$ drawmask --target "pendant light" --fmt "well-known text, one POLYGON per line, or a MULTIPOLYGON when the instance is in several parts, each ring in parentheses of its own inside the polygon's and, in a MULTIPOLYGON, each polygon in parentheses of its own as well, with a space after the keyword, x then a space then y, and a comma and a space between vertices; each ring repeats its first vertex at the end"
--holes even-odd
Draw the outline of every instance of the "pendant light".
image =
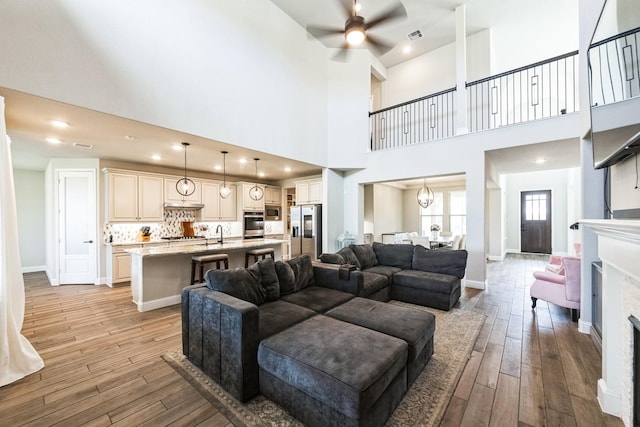
MULTIPOLYGON (((257 201, 261 200, 262 199, 264 194, 264 190, 256 183, 249 191, 249 196, 252 200, 257 201)), ((258 177, 258 170, 257 166, 259 158, 254 158, 256 170, 256 181, 258 177)))
POLYGON ((434 199, 434 194, 432 190, 426 185, 426 178, 423 182, 423 187, 418 190, 417 195, 417 200, 419 205, 423 208, 427 208, 433 203, 434 199))
POLYGON ((180 179, 176 182, 176 189, 179 194, 184 197, 187 197, 191 195, 195 192, 195 185, 193 181, 187 177, 187 148, 190 144, 186 142, 182 142, 184 149, 184 177, 180 179))
POLYGON ((231 191, 226 182, 226 157, 227 151, 220 151, 223 155, 223 186, 221 187, 220 188, 219 192, 220 196, 224 199, 228 198, 231 193, 231 191))

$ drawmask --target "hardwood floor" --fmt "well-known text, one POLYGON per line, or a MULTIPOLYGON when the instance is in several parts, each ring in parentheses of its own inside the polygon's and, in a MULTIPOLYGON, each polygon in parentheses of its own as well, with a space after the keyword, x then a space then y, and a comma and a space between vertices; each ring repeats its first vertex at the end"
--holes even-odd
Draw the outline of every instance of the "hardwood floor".
MULTIPOLYGON (((51 288, 43 272, 25 274, 26 306, 23 332, 45 360, 45 368, 26 378, 0 389, 0 426, 77 426, 188 425, 224 426, 232 424, 187 382, 161 359, 162 354, 181 346, 179 305, 140 314, 132 303, 129 286, 110 287, 74 284, 51 288)), ((601 426, 622 426, 620 419, 602 414, 596 399, 596 382, 600 375, 600 356, 589 336, 579 333, 567 310, 539 301, 536 311, 531 311, 528 288, 532 281, 532 272, 545 266, 546 257, 519 255, 488 265, 488 290, 465 289, 460 304, 461 309, 485 313, 487 318, 469 361, 447 410, 442 426, 601 426)))

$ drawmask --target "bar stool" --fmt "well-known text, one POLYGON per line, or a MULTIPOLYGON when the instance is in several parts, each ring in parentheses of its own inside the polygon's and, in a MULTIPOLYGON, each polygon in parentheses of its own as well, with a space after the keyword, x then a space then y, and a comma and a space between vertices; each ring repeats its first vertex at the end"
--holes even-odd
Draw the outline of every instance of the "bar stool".
POLYGON ((191 262, 192 262, 191 275, 191 284, 195 284, 195 276, 196 266, 199 266, 200 272, 200 282, 204 282, 204 265, 206 264, 216 262, 216 269, 221 269, 221 263, 224 263, 224 269, 228 269, 228 254, 206 254, 202 255, 193 256, 191 262))
POLYGON ((274 249, 270 248, 259 248, 255 249, 250 249, 246 251, 245 256, 245 268, 249 267, 249 258, 253 255, 254 262, 258 262, 259 258, 262 257, 261 259, 265 260, 267 255, 270 255, 271 258, 275 260, 274 249))

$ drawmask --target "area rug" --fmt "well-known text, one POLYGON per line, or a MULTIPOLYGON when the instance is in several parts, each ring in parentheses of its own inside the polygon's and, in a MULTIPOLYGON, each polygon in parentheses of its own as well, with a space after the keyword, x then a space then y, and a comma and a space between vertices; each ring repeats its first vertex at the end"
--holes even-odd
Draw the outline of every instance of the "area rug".
MULTIPOLYGON (((455 390, 458 381, 470 356, 477 337, 486 316, 473 312, 454 309, 447 312, 400 302, 392 301, 393 304, 406 306, 433 313, 436 317, 435 347, 433 356, 407 393, 388 421, 387 426, 437 426, 445 413, 448 403, 455 390)), ((244 404, 237 401, 186 359, 179 348, 164 355, 164 359, 232 422, 235 426, 275 426, 282 427, 303 425, 279 406, 263 396, 259 396, 244 404)))

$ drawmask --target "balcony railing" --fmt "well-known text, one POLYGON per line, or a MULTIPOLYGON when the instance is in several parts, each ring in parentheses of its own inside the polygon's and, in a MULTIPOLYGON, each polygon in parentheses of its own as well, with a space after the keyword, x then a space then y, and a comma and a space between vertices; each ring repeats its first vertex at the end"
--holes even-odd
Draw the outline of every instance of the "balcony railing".
POLYGON ((640 33, 640 27, 614 36, 595 43, 590 46, 588 57, 591 82, 591 105, 604 105, 629 99, 640 95, 640 81, 639 77, 640 61, 638 52, 640 33))
POLYGON ((474 132, 573 112, 579 110, 577 51, 466 84, 466 105, 456 106, 454 102, 456 98, 456 88, 450 89, 370 113, 371 151, 382 150, 451 137, 455 135, 455 120, 458 108, 467 108, 468 131, 474 132))
POLYGON ((370 113, 371 139, 371 150, 374 151, 403 146, 455 136, 454 129, 454 121, 455 107, 454 102, 456 89, 452 88, 430 95, 370 113))
POLYGON ((468 131, 473 132, 490 129, 573 112, 579 109, 577 51, 573 52, 483 79, 467 84, 468 131))

